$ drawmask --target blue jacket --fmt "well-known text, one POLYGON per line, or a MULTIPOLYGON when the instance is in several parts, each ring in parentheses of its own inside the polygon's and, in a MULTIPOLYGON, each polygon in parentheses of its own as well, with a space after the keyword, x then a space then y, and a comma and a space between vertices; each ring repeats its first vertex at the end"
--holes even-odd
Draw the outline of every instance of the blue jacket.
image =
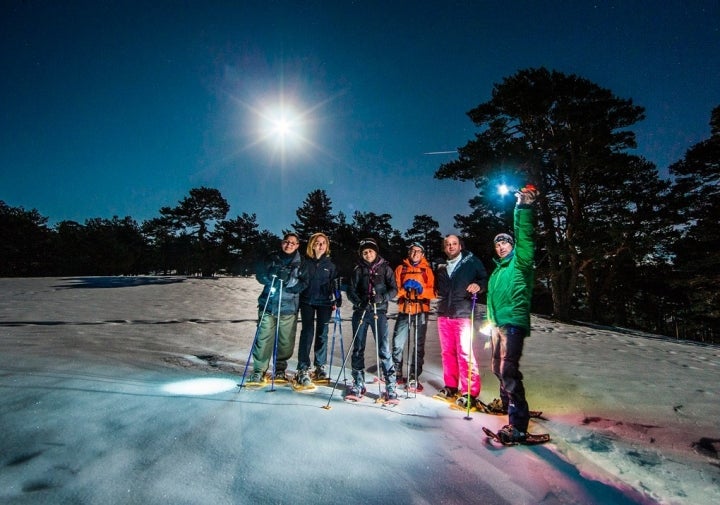
POLYGON ((307 287, 307 270, 301 254, 297 251, 289 256, 281 252, 272 253, 256 267, 256 278, 264 287, 262 292, 258 299, 258 306, 261 311, 267 305, 267 311, 274 315, 278 315, 278 304, 281 315, 297 314, 299 307, 300 293, 307 287), (282 281, 282 299, 278 300, 282 281))

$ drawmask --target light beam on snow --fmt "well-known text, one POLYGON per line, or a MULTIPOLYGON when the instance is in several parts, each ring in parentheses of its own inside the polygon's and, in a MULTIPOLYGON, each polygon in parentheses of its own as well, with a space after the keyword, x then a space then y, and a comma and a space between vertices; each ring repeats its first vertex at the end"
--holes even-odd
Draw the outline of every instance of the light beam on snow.
POLYGON ((480 333, 484 335, 489 336, 492 334, 492 324, 489 322, 487 320, 479 330, 480 333))
POLYGON ((162 388, 164 392, 177 395, 190 395, 195 396, 216 394, 231 390, 237 387, 236 381, 228 379, 214 378, 200 378, 174 382, 166 385, 162 388))

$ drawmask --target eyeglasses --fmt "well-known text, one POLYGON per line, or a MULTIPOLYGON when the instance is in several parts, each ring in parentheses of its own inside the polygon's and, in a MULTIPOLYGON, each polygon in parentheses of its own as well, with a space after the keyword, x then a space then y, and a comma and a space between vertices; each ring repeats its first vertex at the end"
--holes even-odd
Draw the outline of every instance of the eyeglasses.
POLYGON ((287 245, 298 246, 299 244, 299 242, 296 242, 287 240, 283 240, 282 243, 282 245, 287 245))

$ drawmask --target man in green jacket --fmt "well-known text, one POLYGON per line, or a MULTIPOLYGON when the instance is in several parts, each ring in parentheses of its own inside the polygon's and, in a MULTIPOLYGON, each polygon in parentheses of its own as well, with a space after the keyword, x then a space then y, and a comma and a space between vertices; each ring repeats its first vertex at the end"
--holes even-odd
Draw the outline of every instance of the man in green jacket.
POLYGON ((489 279, 487 297, 487 318, 492 325, 491 350, 491 369, 500 382, 500 398, 502 411, 507 412, 510 422, 497 433, 507 442, 521 442, 525 440, 530 417, 519 365, 525 338, 530 335, 530 309, 534 278, 534 215, 532 207, 539 193, 533 186, 528 185, 517 193, 517 202, 514 212, 514 228, 515 238, 505 233, 498 234, 494 240, 495 251, 498 257, 495 268, 489 279))

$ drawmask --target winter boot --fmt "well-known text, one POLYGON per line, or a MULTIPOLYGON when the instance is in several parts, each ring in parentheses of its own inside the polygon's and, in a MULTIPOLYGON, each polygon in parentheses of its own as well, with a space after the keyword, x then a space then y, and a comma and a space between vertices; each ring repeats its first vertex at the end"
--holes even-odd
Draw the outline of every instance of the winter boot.
POLYGON ((300 386, 305 387, 309 387, 313 385, 313 383, 310 377, 309 373, 307 369, 298 370, 296 377, 296 383, 300 386))
POLYGON ((248 380, 247 383, 261 384, 265 383, 265 376, 264 372, 260 371, 253 371, 248 380))
POLYGON ((411 375, 408 380, 406 389, 409 391, 414 392, 422 392, 424 389, 423 385, 413 376, 411 375))
POLYGON ((398 396, 396 389, 397 385, 395 374, 389 374, 385 376, 386 386, 386 400, 397 400, 398 396))
POLYGON ((274 382, 288 382, 288 379, 284 370, 278 370, 277 372, 276 370, 273 378, 274 382))
POLYGON ((326 366, 324 365, 320 365, 322 366, 316 366, 314 376, 315 374, 315 380, 320 381, 328 381, 329 379, 326 366))
POLYGON ((352 373, 353 380, 352 384, 348 387, 348 394, 354 396, 360 397, 365 394, 366 390, 363 371, 353 370, 352 373))
POLYGON ((463 394, 458 396, 454 403, 459 407, 463 409, 467 409, 469 405, 471 410, 477 410, 476 405, 476 398, 472 396, 469 397, 469 404, 468 402, 468 394, 463 394))
POLYGON ((501 400, 496 397, 493 401, 488 404, 485 404, 478 399, 477 400, 477 405, 480 410, 485 413, 493 415, 507 415, 508 411, 507 407, 503 405, 501 400))
POLYGON ((446 386, 439 391, 436 396, 440 398, 445 400, 450 401, 456 397, 458 392, 457 388, 454 388, 446 386))
POLYGON ((526 433, 520 431, 512 425, 506 425, 497 432, 498 436, 504 444, 513 444, 524 443, 526 440, 526 433))

